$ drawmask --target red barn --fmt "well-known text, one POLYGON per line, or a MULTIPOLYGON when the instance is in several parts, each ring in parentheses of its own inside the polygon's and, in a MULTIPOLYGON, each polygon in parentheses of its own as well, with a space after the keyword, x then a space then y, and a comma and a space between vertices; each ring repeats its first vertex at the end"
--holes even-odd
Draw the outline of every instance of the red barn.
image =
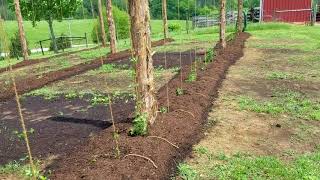
POLYGON ((312 0, 261 0, 261 8, 262 10, 261 15, 261 20, 264 21, 271 21, 292 22, 310 22, 312 17, 312 0))

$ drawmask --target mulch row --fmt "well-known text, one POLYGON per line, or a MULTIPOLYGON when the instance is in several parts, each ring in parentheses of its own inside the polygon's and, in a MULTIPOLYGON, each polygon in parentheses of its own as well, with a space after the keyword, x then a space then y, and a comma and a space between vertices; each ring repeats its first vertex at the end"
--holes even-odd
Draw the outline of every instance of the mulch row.
MULTIPOLYGON (((203 135, 202 131, 207 118, 208 112, 218 94, 218 90, 227 72, 229 67, 242 57, 245 43, 250 35, 247 33, 241 33, 233 40, 229 42, 227 48, 223 50, 217 46, 214 62, 207 65, 205 70, 198 68, 197 81, 190 83, 180 81, 180 74, 173 78, 168 84, 169 90, 170 112, 163 114, 159 114, 155 123, 150 129, 149 136, 156 136, 164 138, 180 148, 177 148, 165 141, 158 138, 146 137, 132 137, 128 136, 128 131, 131 127, 131 123, 120 123, 116 125, 120 135, 119 139, 121 154, 119 159, 114 157, 114 140, 112 136, 112 128, 107 128, 91 138, 87 143, 77 148, 77 151, 61 157, 54 162, 48 169, 52 170, 51 179, 106 179, 110 180, 117 179, 169 179, 175 175, 177 164, 190 154, 193 145, 199 141, 203 135), (155 167, 149 160, 140 157, 132 156, 125 156, 129 154, 138 154, 149 158, 155 163, 155 167), (176 89, 181 86, 185 91, 184 95, 176 96, 176 89)), ((166 106, 167 101, 166 90, 165 86, 158 91, 157 96, 159 107, 166 106)), ((191 69, 190 65, 185 65, 180 73, 185 81, 191 69)))

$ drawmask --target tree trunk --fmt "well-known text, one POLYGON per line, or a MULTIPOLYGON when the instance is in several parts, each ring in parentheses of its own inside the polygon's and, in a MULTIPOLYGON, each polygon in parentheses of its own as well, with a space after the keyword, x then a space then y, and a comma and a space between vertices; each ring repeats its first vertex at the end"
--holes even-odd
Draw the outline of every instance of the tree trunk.
POLYGON ((131 36, 132 40, 133 54, 136 59, 136 68, 137 96, 137 112, 141 115, 146 115, 148 119, 149 124, 153 124, 156 118, 157 114, 157 102, 155 96, 155 92, 153 70, 153 65, 151 45, 151 41, 150 34, 151 36, 150 26, 150 22, 149 5, 148 0, 129 0, 129 11, 131 23, 131 36))
POLYGON ((21 13, 19 0, 14 0, 15 7, 15 11, 18 24, 19 33, 20 37, 20 41, 22 49, 22 52, 24 60, 28 60, 28 50, 27 43, 24 30, 23 21, 21 13))
POLYGON ((239 33, 243 31, 243 0, 238 0, 238 10, 237 25, 237 33, 239 33))
POLYGON ((58 50, 55 36, 53 28, 53 22, 52 17, 49 17, 49 18, 48 22, 51 36, 51 40, 53 44, 53 47, 54 53, 58 53, 58 50))
POLYGON ((102 8, 102 4, 101 0, 98 0, 99 17, 100 26, 102 41, 102 46, 105 47, 106 47, 106 36, 104 24, 103 15, 102 8))
POLYGON ((168 30, 167 15, 167 0, 162 0, 162 12, 163 24, 164 38, 165 40, 168 36, 168 30))
POLYGON ((226 46, 225 32, 226 30, 226 0, 221 0, 220 15, 220 41, 222 48, 225 48, 226 46))
POLYGON ((108 25, 110 36, 110 45, 111 53, 113 54, 117 52, 116 35, 116 30, 114 21, 112 13, 112 0, 106 0, 107 11, 107 15, 108 25))

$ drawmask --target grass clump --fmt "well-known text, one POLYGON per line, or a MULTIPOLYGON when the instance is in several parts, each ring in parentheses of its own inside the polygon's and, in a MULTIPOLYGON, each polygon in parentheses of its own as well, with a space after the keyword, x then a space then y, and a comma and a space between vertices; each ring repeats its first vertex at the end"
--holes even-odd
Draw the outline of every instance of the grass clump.
POLYGON ((199 179, 199 177, 197 171, 195 171, 192 167, 187 164, 183 163, 180 163, 178 166, 179 177, 185 180, 194 180, 199 179))
POLYGON ((294 75, 284 72, 279 72, 275 71, 277 72, 271 72, 266 75, 266 78, 269 80, 298 80, 303 79, 303 76, 301 75, 294 75))
POLYGON ((275 115, 282 113, 286 113, 294 116, 300 118, 308 120, 320 120, 320 104, 312 101, 301 94, 297 92, 291 91, 284 92, 275 92, 272 99, 268 101, 263 101, 259 102, 252 98, 243 96, 238 98, 238 104, 241 110, 248 110, 259 113, 265 113, 275 115))
POLYGON ((176 91, 176 95, 179 96, 184 95, 185 92, 184 91, 182 88, 177 88, 176 91))

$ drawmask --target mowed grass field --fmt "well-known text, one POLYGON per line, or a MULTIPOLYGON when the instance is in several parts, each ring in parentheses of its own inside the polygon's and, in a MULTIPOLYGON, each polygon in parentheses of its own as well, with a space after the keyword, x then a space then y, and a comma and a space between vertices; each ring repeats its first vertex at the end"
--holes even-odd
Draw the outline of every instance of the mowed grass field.
MULTIPOLYGON (((94 25, 97 21, 96 19, 86 19, 82 20, 66 20, 59 22, 54 20, 54 31, 56 36, 60 36, 62 33, 69 36, 84 37, 85 33, 87 33, 89 43, 92 43, 91 33, 94 25)), ((39 47, 39 41, 50 38, 50 35, 48 23, 44 21, 37 22, 37 24, 34 28, 31 21, 24 21, 24 26, 27 39, 29 43, 30 48, 35 48, 39 47)), ((162 24, 162 20, 151 20, 152 33, 153 37, 158 37, 162 35, 163 28, 162 24)), ((18 30, 17 21, 5 21, 5 27, 9 38, 13 37, 18 30)), ((183 30, 186 28, 186 21, 170 20, 168 24, 179 24, 183 30)), ((190 25, 191 27, 191 22, 190 25)))

